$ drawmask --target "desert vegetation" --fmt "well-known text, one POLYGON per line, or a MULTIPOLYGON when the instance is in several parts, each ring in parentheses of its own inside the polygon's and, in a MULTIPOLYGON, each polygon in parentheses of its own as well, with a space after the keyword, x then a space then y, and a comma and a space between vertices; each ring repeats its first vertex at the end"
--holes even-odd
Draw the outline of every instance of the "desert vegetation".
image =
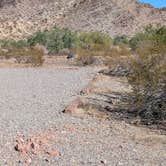
POLYGON ((20 48, 14 47, 10 47, 12 48, 2 49, 0 51, 0 55, 1 59, 5 58, 6 59, 11 59, 11 58, 15 59, 15 62, 18 63, 25 64, 29 64, 33 66, 40 66, 42 65, 44 60, 43 59, 43 50, 40 49, 35 47, 20 48))
POLYGON ((132 109, 134 114, 141 117, 143 122, 147 124, 160 123, 165 123, 166 117, 166 106, 165 102, 166 98, 166 94, 165 90, 166 86, 165 81, 166 83, 166 64, 166 26, 155 26, 148 25, 142 32, 138 33, 131 38, 124 36, 118 36, 112 39, 105 35, 100 33, 93 32, 80 34, 79 39, 80 46, 75 49, 78 56, 78 61, 83 65, 88 65, 93 63, 93 57, 104 57, 105 60, 105 64, 109 66, 111 71, 115 71, 114 75, 122 76, 126 76, 131 86, 133 91, 130 95, 129 103, 130 107, 129 109, 132 109))
POLYGON ((33 46, 35 46, 37 44, 43 45, 48 50, 48 54, 57 54, 61 51, 65 49, 70 49, 77 46, 78 42, 78 40, 77 33, 75 33, 66 28, 61 28, 55 27, 49 31, 39 32, 38 32, 34 35, 29 37, 27 40, 28 45, 33 46))
POLYGON ((137 116, 140 116, 143 122, 147 124, 156 124, 165 123, 166 117, 166 103, 165 105, 166 97, 166 76, 165 78, 166 72, 166 26, 157 26, 155 27, 150 25, 145 27, 144 31, 136 34, 130 39, 125 36, 119 36, 114 39, 114 45, 119 47, 118 49, 116 48, 112 49, 113 58, 110 59, 109 64, 111 69, 114 70, 116 68, 117 75, 120 73, 126 76, 129 82, 132 87, 132 91, 134 91, 130 95, 131 100, 129 100, 130 107, 137 116), (114 69, 112 69, 112 64, 116 66, 114 69), (123 45, 123 49, 119 49, 122 47, 123 45), (120 60, 118 59, 120 54, 120 60))
POLYGON ((78 56, 77 60, 79 65, 84 65, 82 66, 93 64, 95 60, 95 57, 106 57, 109 52, 109 50, 112 44, 112 40, 109 36, 99 32, 83 32, 85 33, 80 33, 78 37, 79 41, 77 46, 74 50, 73 52, 78 55, 78 56))
POLYGON ((14 41, 16 40, 1 40, 0 43, 0 58, 3 59, 11 59, 11 58, 15 59, 15 61, 16 63, 29 64, 33 66, 40 66, 42 65, 44 61, 43 56, 44 56, 44 52, 41 48, 37 47, 31 46, 25 41, 27 40, 14 41))
POLYGON ((75 33, 69 30, 70 29, 60 28, 55 27, 49 31, 38 32, 31 36, 23 40, 18 40, 18 41, 11 39, 6 39, 0 40, 0 54, 1 58, 5 58, 8 59, 13 58, 15 59, 17 63, 21 63, 32 64, 33 66, 37 66, 42 65, 44 60, 43 59, 44 54, 55 55, 59 54, 58 55, 62 54, 64 55, 70 53, 69 49, 75 48, 78 44, 78 38, 77 33, 75 33))
POLYGON ((38 32, 24 40, 17 41, 13 40, 0 40, 0 56, 8 59, 11 58, 15 58, 17 63, 29 63, 36 67, 43 63, 43 57, 44 53, 42 48, 44 47, 49 55, 63 55, 71 53, 77 55, 76 61, 78 65, 84 66, 93 64, 96 59, 96 57, 101 59, 105 64, 109 66, 110 70, 115 71, 114 75, 122 76, 126 76, 133 90, 131 103, 129 100, 130 106, 132 103, 132 109, 147 123, 157 123, 166 120, 166 107, 165 103, 166 97, 165 86, 166 78, 166 69, 165 65, 166 59, 166 26, 159 26, 154 27, 149 24, 142 32, 135 34, 131 39, 126 36, 118 36, 113 39, 108 35, 98 32, 73 32, 68 29, 55 27, 49 31, 38 32))
POLYGON ((131 47, 134 52, 134 56, 131 61, 131 73, 128 77, 129 83, 133 86, 134 105, 140 116, 148 123, 154 123, 164 121, 166 120, 166 103, 165 105, 166 97, 166 69, 166 27, 155 27, 149 26, 145 28, 144 32, 135 35, 130 41, 131 47))
POLYGON ((166 165, 166 49, 166 9, 153 7, 135 0, 22 0, 0 0, 0 79, 1 83, 0 90, 0 128, 1 134, 0 149, 0 165, 77 165, 81 166, 104 165, 139 165, 162 166, 166 165))

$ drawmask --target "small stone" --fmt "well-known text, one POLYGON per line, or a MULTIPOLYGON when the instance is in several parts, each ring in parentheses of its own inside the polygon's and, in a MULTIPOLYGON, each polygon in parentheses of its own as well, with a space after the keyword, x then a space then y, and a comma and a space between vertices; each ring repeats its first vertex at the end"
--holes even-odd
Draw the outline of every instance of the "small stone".
POLYGON ((47 158, 45 158, 46 163, 47 162, 49 162, 51 161, 47 158))
POLYGON ((53 150, 48 150, 46 153, 53 156, 59 156, 61 154, 57 151, 53 150))
POLYGON ((35 145, 36 144, 32 143, 31 144, 32 149, 35 149, 35 145))
POLYGON ((19 151, 19 146, 17 145, 19 144, 15 145, 14 149, 17 151, 19 151))
POLYGON ((104 160, 99 161, 102 163, 100 164, 106 164, 106 161, 104 160))

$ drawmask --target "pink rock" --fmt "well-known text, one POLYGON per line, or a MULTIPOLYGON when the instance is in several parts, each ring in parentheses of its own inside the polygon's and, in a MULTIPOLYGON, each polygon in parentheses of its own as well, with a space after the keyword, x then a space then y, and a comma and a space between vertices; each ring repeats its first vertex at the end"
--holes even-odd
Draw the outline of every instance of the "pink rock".
POLYGON ((77 109, 81 107, 83 107, 84 103, 81 99, 82 98, 78 98, 72 102, 64 111, 64 113, 75 114, 77 114, 77 109))
POLYGON ((53 156, 59 156, 61 154, 57 151, 53 150, 48 150, 46 153, 53 156))

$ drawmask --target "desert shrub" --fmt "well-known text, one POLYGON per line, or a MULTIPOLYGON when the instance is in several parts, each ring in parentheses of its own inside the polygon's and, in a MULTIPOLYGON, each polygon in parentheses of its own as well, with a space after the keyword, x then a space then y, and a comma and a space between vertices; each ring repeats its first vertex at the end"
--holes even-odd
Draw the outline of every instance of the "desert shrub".
POLYGON ((87 49, 81 48, 76 48, 75 53, 76 54, 78 55, 77 60, 77 64, 83 66, 89 65, 93 64, 93 56, 91 51, 87 49))
POLYGON ((20 48, 29 46, 28 45, 28 44, 26 40, 21 40, 17 41, 13 39, 2 39, 4 40, 0 40, 0 48, 8 48, 15 47, 20 48))
POLYGON ((112 44, 112 40, 111 37, 103 33, 97 32, 82 32, 81 34, 80 32, 79 39, 81 47, 90 47, 92 45, 100 45, 100 46, 102 45, 104 47, 108 47, 112 44))
POLYGON ((16 44, 16 41, 12 39, 1 39, 0 42, 0 48, 7 48, 11 47, 16 44))
POLYGON ((108 50, 106 55, 107 59, 107 65, 111 67, 112 68, 117 66, 118 65, 126 65, 126 67, 128 63, 126 62, 130 60, 131 53, 129 47, 125 46, 127 45, 122 44, 117 46, 112 46, 109 51, 108 50))
POLYGON ((109 52, 109 48, 104 48, 104 46, 99 44, 92 44, 88 47, 79 47, 74 50, 74 52, 77 56, 78 54, 77 61, 79 65, 90 65, 94 63, 96 58, 98 59, 100 58, 101 60, 101 57, 107 57, 109 52))
POLYGON ((34 35, 28 38, 27 42, 28 42, 30 46, 33 46, 37 44, 40 44, 44 46, 48 49, 50 55, 51 54, 55 54, 59 53, 60 50, 75 47, 75 46, 77 43, 77 34, 73 32, 68 29, 64 28, 61 29, 57 27, 54 27, 51 31, 38 32, 34 35))
POLYGON ((76 60, 80 61, 85 62, 82 64, 89 65, 93 63, 93 57, 104 57, 102 58, 106 60, 103 62, 111 68, 114 68, 118 66, 118 65, 125 66, 127 68, 129 60, 131 55, 130 50, 127 46, 123 45, 117 46, 104 47, 104 46, 97 44, 93 44, 95 45, 92 45, 88 48, 76 48, 74 53, 78 55, 78 59, 76 60))
POLYGON ((15 59, 17 63, 27 63, 34 65, 32 66, 37 66, 42 65, 43 61, 43 54, 44 56, 43 50, 39 49, 35 47, 29 47, 29 45, 26 40, 21 40, 17 41, 12 39, 3 39, 5 40, 0 40, 0 57, 3 58, 8 59, 13 58, 15 59))
POLYGON ((128 40, 127 36, 123 35, 121 36, 116 36, 113 40, 113 44, 116 45, 126 44, 127 46, 129 44, 129 40, 128 40))
POLYGON ((24 48, 26 47, 22 48, 12 47, 11 48, 5 49, 1 49, 0 52, 0 56, 6 58, 6 59, 15 58, 17 63, 21 63, 30 64, 33 66, 39 66, 43 64, 43 51, 34 47, 24 48))
POLYGON ((164 27, 154 28, 150 27, 152 28, 146 30, 142 35, 144 38, 136 44, 135 51, 135 55, 132 59, 131 64, 131 73, 128 77, 129 82, 133 88, 134 105, 139 114, 146 122, 151 123, 155 123, 166 119, 166 107, 165 103, 166 99, 166 47, 166 41, 164 36, 166 36, 166 28, 164 27))
POLYGON ((41 31, 38 32, 32 36, 31 36, 28 38, 27 43, 31 46, 33 46, 37 44, 45 45, 46 43, 46 41, 47 31, 43 32, 39 32, 41 31))
POLYGON ((33 48, 30 48, 26 50, 26 54, 23 55, 28 57, 28 61, 25 63, 29 63, 33 65, 34 66, 41 66, 42 65, 44 61, 43 57, 44 55, 43 50, 35 48, 36 47, 31 47, 33 48))
POLYGON ((71 53, 70 49, 66 48, 62 49, 61 49, 58 54, 63 56, 64 55, 69 55, 71 53))
POLYGON ((151 25, 150 25, 146 27, 145 27, 143 32, 138 33, 129 40, 129 44, 133 51, 134 49, 134 51, 140 46, 138 45, 142 43, 143 40, 145 42, 154 41, 156 42, 156 46, 158 42, 163 43, 165 43, 166 41, 166 27, 164 26, 159 26, 155 27, 151 25))
POLYGON ((107 62, 111 69, 109 73, 116 75, 121 75, 122 71, 127 69, 127 77, 129 82, 132 87, 133 91, 129 99, 129 109, 134 109, 133 113, 137 113, 141 117, 143 122, 147 124, 156 123, 163 123, 166 119, 166 102, 165 104, 166 98, 166 27, 162 26, 153 27, 151 26, 147 26, 144 31, 139 33, 132 37, 132 38, 129 42, 131 50, 124 43, 120 43, 116 46, 112 46, 110 50, 107 54, 107 62))
POLYGON ((101 57, 108 56, 105 54, 107 54, 112 44, 112 39, 108 35, 98 32, 83 32, 78 35, 79 40, 78 41, 77 46, 74 51, 74 53, 78 55, 77 61, 79 65, 89 65, 94 63, 96 58, 94 57, 101 57))
POLYGON ((29 47, 29 45, 26 40, 18 40, 20 41, 16 41, 12 46, 12 47, 21 48, 25 47, 29 47))

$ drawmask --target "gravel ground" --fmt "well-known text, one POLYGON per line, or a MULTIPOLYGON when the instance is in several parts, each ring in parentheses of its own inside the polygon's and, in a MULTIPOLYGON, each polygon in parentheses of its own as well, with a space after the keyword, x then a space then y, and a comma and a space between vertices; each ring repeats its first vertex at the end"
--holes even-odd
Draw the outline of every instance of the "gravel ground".
POLYGON ((55 68, 51 69, 47 68, 39 68, 35 69, 31 68, 25 69, 0 69, 0 79, 1 83, 0 90, 0 130, 1 134, 0 143, 0 165, 14 166, 21 165, 25 165, 23 162, 19 163, 20 158, 18 154, 14 149, 14 141, 19 133, 23 134, 27 137, 32 134, 41 133, 50 129, 54 134, 56 138, 46 147, 60 152, 61 156, 47 156, 43 154, 34 158, 31 165, 38 166, 56 165, 61 166, 98 166, 102 165, 111 166, 166 166, 166 143, 165 136, 159 136, 155 134, 150 135, 142 129, 132 127, 124 122, 108 121, 100 121, 97 119, 89 117, 74 117, 70 115, 63 114, 62 110, 78 95, 80 90, 84 88, 93 77, 96 72, 96 69, 88 68, 71 69, 55 68))
POLYGON ((47 129, 50 125, 54 125, 58 121, 65 123, 62 119, 62 111, 65 107, 70 102, 77 96, 80 90, 87 85, 90 80, 95 72, 91 68, 69 69, 60 69, 36 68, 38 69, 28 68, 23 69, 17 68, 19 69, 0 69, 0 83, 1 81, 0 90, 0 131, 1 135, 0 142, 0 165, 3 165, 3 160, 10 159, 11 155, 9 150, 12 150, 13 146, 10 146, 10 142, 16 137, 17 133, 28 135, 31 131, 31 133, 42 130, 47 129))

